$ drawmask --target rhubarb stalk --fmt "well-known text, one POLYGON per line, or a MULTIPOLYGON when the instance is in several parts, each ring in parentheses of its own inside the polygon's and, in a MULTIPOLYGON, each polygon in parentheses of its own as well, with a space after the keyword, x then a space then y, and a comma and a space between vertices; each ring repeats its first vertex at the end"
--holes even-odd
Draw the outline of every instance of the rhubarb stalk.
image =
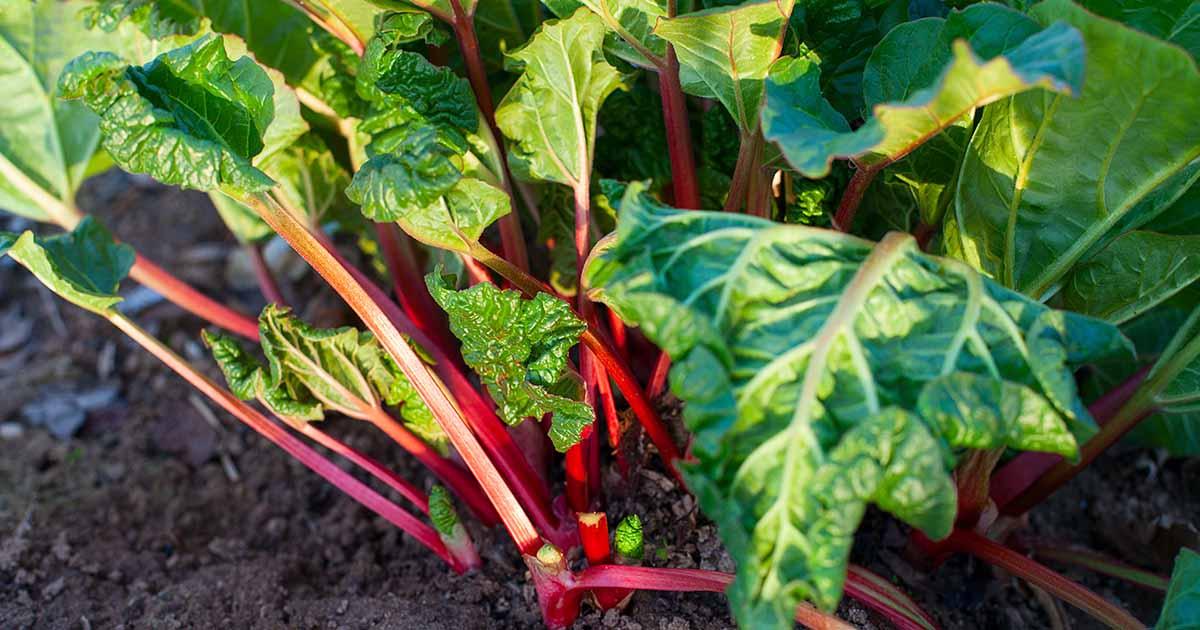
POLYGON ((338 467, 263 415, 206 377, 155 337, 121 314, 113 313, 106 317, 115 326, 215 403, 361 504, 406 532, 449 564, 460 574, 470 568, 449 553, 435 530, 382 496, 338 467))
POLYGON ((302 223, 267 195, 253 195, 242 200, 249 206, 326 280, 375 335, 412 384, 488 496, 517 546, 526 554, 535 552, 541 543, 540 537, 510 488, 486 454, 463 418, 460 409, 448 395, 443 384, 435 378, 379 305, 347 269, 302 223))

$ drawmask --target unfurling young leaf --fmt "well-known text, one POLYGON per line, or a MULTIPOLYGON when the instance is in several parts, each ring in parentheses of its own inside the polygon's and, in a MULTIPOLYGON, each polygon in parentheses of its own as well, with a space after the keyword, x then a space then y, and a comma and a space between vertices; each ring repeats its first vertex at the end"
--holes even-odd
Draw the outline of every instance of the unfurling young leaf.
POLYGON ((512 69, 523 72, 497 108, 496 119, 501 130, 512 142, 510 160, 514 173, 524 179, 555 182, 574 187, 590 177, 598 113, 605 98, 623 84, 621 74, 604 59, 603 44, 606 28, 602 19, 587 9, 580 9, 567 19, 547 21, 527 44, 507 55, 512 69))
POLYGON ((747 627, 791 628, 795 606, 804 599, 831 610, 840 599, 852 537, 868 503, 874 503, 937 539, 949 534, 955 515, 956 493, 950 476, 956 449, 1014 447, 1075 455, 1076 443, 1067 426, 1086 427, 1092 423, 1076 392, 1072 371, 1080 364, 1129 352, 1128 342, 1111 324, 1048 308, 1000 286, 959 263, 922 254, 909 235, 893 233, 877 244, 831 231, 784 225, 744 215, 675 210, 658 205, 632 184, 621 203, 616 240, 599 245, 584 274, 591 297, 610 306, 671 355, 671 389, 685 401, 684 420, 695 435, 693 451, 699 462, 685 473, 703 509, 716 521, 740 571, 729 595, 739 621, 747 627))
POLYGON ((539 420, 547 414, 551 415, 550 438, 556 449, 563 452, 580 441, 582 431, 594 421, 594 409, 579 400, 581 387, 577 376, 567 369, 568 354, 587 327, 563 301, 544 293, 525 300, 516 290, 501 290, 485 281, 465 290, 455 291, 450 280, 435 272, 426 277, 430 293, 448 315, 451 330, 461 342, 464 361, 477 373, 498 405, 499 415, 507 424, 516 425, 528 418, 539 420))
POLYGON ((639 516, 634 513, 623 518, 618 524, 614 532, 614 549, 618 558, 626 562, 635 563, 641 562, 644 557, 644 537, 642 523, 639 516))
POLYGON ((352 328, 320 329, 309 326, 281 307, 269 304, 260 317, 260 340, 267 362, 266 368, 245 352, 237 342, 226 336, 206 333, 205 339, 233 392, 244 400, 258 399, 279 416, 294 422, 323 419, 325 411, 334 411, 354 418, 367 419, 384 405, 400 405, 400 414, 406 426, 429 444, 445 452, 447 438, 409 381, 372 335, 352 328))
POLYGON ((793 0, 765 0, 745 3, 739 6, 712 9, 660 20, 653 33, 673 44, 680 64, 680 80, 684 91, 695 96, 718 99, 735 119, 744 134, 758 129, 760 109, 763 97, 763 82, 771 65, 780 54, 784 29, 792 10, 793 0))
POLYGON ((1184 630, 1196 628, 1200 615, 1200 554, 1186 547, 1181 549, 1175 560, 1175 564, 1161 614, 1155 626, 1155 630, 1184 630))
POLYGON ((104 315, 123 299, 116 294, 119 283, 128 273, 134 262, 134 252, 129 246, 116 243, 107 229, 92 217, 85 217, 72 232, 49 237, 36 237, 29 231, 19 235, 0 231, 0 256, 7 254, 29 270, 41 283, 67 301, 97 314, 104 315))
POLYGON ((970 143, 958 179, 951 221, 945 233, 945 250, 1010 287, 1041 300, 1060 290, 1072 268, 1110 240, 1160 209, 1153 206, 1174 198, 1160 187, 1182 190, 1194 179, 1194 162, 1200 155, 1200 127, 1185 113, 1200 107, 1200 70, 1186 50, 1089 13, 1066 0, 1049 0, 1034 7, 1030 15, 1042 25, 1063 22, 1077 28, 1083 36, 1086 53, 1083 89, 1078 98, 1044 91, 1025 92, 987 106, 970 143))
POLYGON ((1078 31, 1062 23, 1043 29, 1033 20, 1016 11, 994 4, 981 4, 952 14, 946 19, 925 19, 898 25, 875 47, 864 72, 865 97, 873 115, 855 131, 821 94, 818 63, 804 58, 783 58, 773 66, 766 87, 766 105, 762 115, 765 138, 777 142, 790 163, 806 177, 825 177, 834 158, 852 159, 863 168, 878 167, 900 159, 975 108, 1019 92, 1040 87, 1064 93, 1079 93, 1083 72, 1083 41, 1078 31))
POLYGON ((118 57, 108 53, 87 53, 69 63, 59 81, 59 91, 65 98, 80 98, 101 117, 100 126, 105 149, 121 167, 134 172, 147 173, 164 183, 209 191, 221 189, 236 195, 266 191, 275 183, 252 163, 253 159, 268 148, 263 139, 272 135, 271 124, 294 127, 296 121, 276 117, 275 89, 268 74, 246 56, 231 62, 221 37, 209 37, 164 54, 145 66, 128 66, 118 57))

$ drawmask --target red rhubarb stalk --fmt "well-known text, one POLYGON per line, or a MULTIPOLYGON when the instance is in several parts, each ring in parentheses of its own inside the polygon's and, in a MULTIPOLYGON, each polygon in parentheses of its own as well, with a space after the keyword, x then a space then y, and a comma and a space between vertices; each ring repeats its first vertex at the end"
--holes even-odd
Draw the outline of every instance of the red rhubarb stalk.
POLYGON ((1084 611, 1094 618, 1112 628, 1123 630, 1145 627, 1142 623, 1124 610, 1109 602, 1085 587, 1070 580, 1023 555, 972 531, 957 528, 946 541, 951 548, 972 555, 1019 577, 1084 611))
POLYGON ((474 15, 466 12, 459 0, 449 0, 454 15, 448 20, 454 32, 467 70, 468 78, 478 106, 495 140, 503 172, 503 184, 506 191, 514 202, 514 211, 500 218, 499 225, 504 257, 523 271, 529 270, 528 257, 519 215, 515 210, 515 196, 513 192, 513 178, 508 165, 501 134, 495 120, 495 109, 484 63, 474 25, 474 15))
POLYGON ((382 253, 389 272, 398 301, 411 321, 448 354, 453 355, 457 345, 449 330, 445 315, 433 300, 429 293, 414 252, 411 239, 394 224, 375 223, 375 229, 382 253))
POLYGON ((495 510, 468 471, 455 462, 442 456, 391 416, 385 409, 377 408, 368 420, 424 465, 468 506, 475 515, 487 526, 492 526, 499 520, 495 510))
POLYGON ((849 232, 859 206, 866 192, 874 178, 882 168, 882 166, 870 167, 859 166, 852 177, 845 190, 837 208, 833 220, 834 229, 844 232, 849 232))
POLYGON ((448 395, 444 385, 431 373, 381 307, 330 250, 326 247, 298 220, 267 195, 254 195, 241 200, 248 205, 325 279, 375 335, 412 384, 488 496, 513 540, 524 554, 535 553, 542 540, 512 490, 481 446, 465 421, 459 408, 448 395))
POLYGON ((573 546, 575 539, 575 528, 560 521, 552 510, 549 493, 544 481, 533 469, 487 401, 480 394, 450 356, 445 354, 424 335, 387 296, 384 292, 359 270, 345 260, 325 233, 315 231, 314 236, 363 288, 397 329, 427 349, 435 361, 435 369, 463 410, 478 438, 506 479, 514 480, 512 490, 529 512, 534 523, 547 539, 566 548, 573 546))
POLYGON ((288 306, 277 281, 266 260, 260 247, 251 243, 246 243, 243 248, 248 257, 262 295, 267 302, 283 306, 288 306))
POLYGON ((428 499, 425 493, 412 484, 384 466, 376 460, 306 422, 292 424, 296 430, 310 439, 331 451, 343 457, 377 479, 384 483, 411 502, 423 513, 428 513, 428 499))
MULTIPOLYGON (((1046 453, 1027 452, 1020 454, 1007 464, 996 471, 991 480, 990 495, 1003 514, 1014 515, 1022 513, 1012 511, 1010 505, 1016 497, 1028 489, 1041 477, 1064 459, 1060 456, 1046 453)), ((1100 426, 1105 426, 1133 395, 1144 381, 1151 368, 1147 365, 1089 405, 1089 412, 1100 426)))
POLYGON ((109 321, 215 403, 361 504, 406 532, 449 564, 459 573, 471 568, 463 565, 447 551, 436 531, 429 525, 421 521, 371 489, 290 434, 284 429, 206 377, 164 344, 124 316, 115 313, 108 316, 109 321))
POLYGON ((258 340, 258 322, 253 318, 232 309, 209 298, 138 253, 129 274, 136 282, 153 290, 183 309, 221 328, 250 340, 258 340))

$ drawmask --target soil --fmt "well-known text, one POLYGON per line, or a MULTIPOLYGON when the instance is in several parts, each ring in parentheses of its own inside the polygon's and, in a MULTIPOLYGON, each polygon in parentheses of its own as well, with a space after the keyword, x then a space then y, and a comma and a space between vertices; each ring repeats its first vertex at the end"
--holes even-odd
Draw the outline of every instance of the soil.
MULTIPOLYGON (((534 594, 516 552, 499 531, 471 530, 485 558, 482 572, 461 577, 381 519, 361 508, 225 414, 215 412, 158 363, 96 317, 49 298, 22 270, 0 264, 0 554, 0 628, 527 628, 541 625, 534 594)), ((1033 515, 1024 538, 1080 544, 1165 574, 1179 546, 1200 547, 1200 460, 1165 460, 1152 450, 1124 449, 1108 455, 1033 515)), ((894 581, 947 628, 1099 627, 1077 610, 1040 596, 1021 582, 961 556, 928 574, 905 559, 907 529, 872 511, 858 536, 853 560, 894 581)), ((254 289, 229 290, 223 261, 237 249, 203 195, 167 190, 115 172, 89 182, 81 198, 119 237, 201 289, 251 313, 263 304, 254 289)), ((639 445, 632 454, 643 466, 626 481, 612 471, 607 481, 610 516, 638 513, 645 524, 650 565, 733 570, 712 525, 663 473, 652 454, 639 445)), ((734 627, 722 595, 640 593, 624 612, 585 612, 576 627, 680 630, 734 627)), ((139 309, 137 319, 217 377, 196 336, 203 323, 165 302, 139 309)), ((1056 567, 1151 623, 1161 603, 1161 594, 1066 567, 1056 567)), ((331 429, 413 479, 429 480, 364 424, 337 419, 331 429)), ((318 282, 309 276, 286 290, 305 316, 324 326, 344 322, 346 315, 318 282)), ((890 625, 847 597, 838 613, 857 627, 889 629, 890 625)))

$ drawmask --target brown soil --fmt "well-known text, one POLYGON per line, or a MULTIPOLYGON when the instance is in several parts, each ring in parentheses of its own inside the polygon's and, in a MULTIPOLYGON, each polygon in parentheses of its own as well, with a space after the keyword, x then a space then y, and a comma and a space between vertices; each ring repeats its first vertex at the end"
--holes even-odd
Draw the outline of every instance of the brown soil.
MULTIPOLYGON (((434 557, 224 414, 208 416, 183 383, 101 320, 45 296, 24 272, 0 264, 0 449, 0 628, 538 628, 541 619, 523 565, 500 531, 473 531, 485 559, 482 572, 456 577, 434 557), (48 401, 80 407, 86 420, 75 437, 59 440, 26 419, 48 401)), ((1200 461, 1161 460, 1151 451, 1125 450, 1108 456, 1033 516, 1027 536, 1077 543, 1164 573, 1179 545, 1200 546, 1196 529, 1200 519, 1200 461)), ((1027 586, 966 558, 956 558, 929 575, 905 561, 906 529, 873 512, 859 534, 854 560, 893 580, 948 628, 1051 628, 1051 615, 1062 613, 1070 628, 1091 628, 1097 625, 1069 606, 1043 605, 1027 586)), ((90 183, 82 200, 85 208, 97 209, 114 232, 148 256, 207 291, 251 313, 262 304, 254 291, 225 291, 222 261, 234 247, 203 196, 144 186, 116 172, 90 183)), ((643 452, 645 467, 625 483, 614 473, 608 485, 610 515, 641 514, 652 565, 732 570, 713 527, 643 452)), ((721 595, 641 593, 625 612, 586 612, 576 627, 677 630, 733 627, 721 595)), ((137 319, 217 376, 196 338, 202 323, 166 303, 141 311, 137 319)), ((1152 623, 1162 596, 1092 574, 1068 569, 1066 573, 1152 623)), ((428 480, 363 424, 338 419, 333 430, 415 479, 428 480)), ((290 289, 305 316, 329 325, 345 315, 311 277, 290 289)), ((839 614, 863 629, 891 627, 848 598, 839 614)))

